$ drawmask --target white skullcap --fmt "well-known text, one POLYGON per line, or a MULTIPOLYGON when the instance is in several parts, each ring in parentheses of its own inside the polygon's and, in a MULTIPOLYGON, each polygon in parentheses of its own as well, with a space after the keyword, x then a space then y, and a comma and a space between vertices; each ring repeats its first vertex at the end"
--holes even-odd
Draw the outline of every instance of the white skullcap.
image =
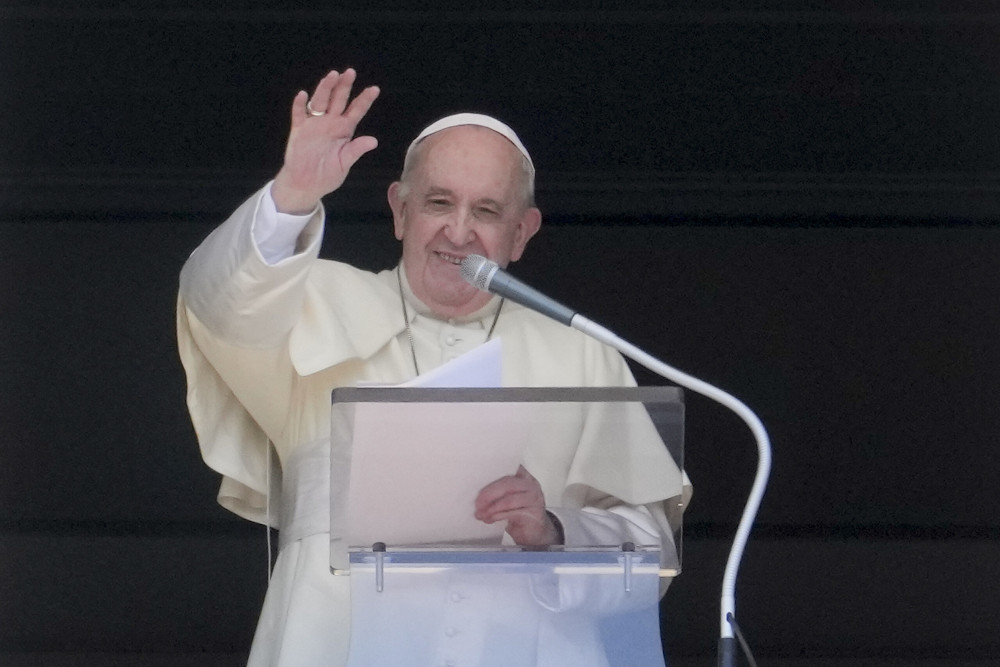
POLYGON ((458 113, 441 119, 426 127, 411 143, 407 151, 404 163, 409 161, 410 156, 416 145, 426 137, 443 130, 459 126, 472 125, 487 128, 505 137, 517 148, 527 161, 532 173, 534 169, 533 163, 526 149, 516 134, 509 126, 498 120, 486 115, 475 113, 458 113))

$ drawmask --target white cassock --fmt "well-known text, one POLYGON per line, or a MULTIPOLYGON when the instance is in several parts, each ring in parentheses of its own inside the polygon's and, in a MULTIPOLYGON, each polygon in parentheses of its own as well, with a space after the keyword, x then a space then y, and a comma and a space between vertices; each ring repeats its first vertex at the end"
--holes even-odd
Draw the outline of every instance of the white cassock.
MULTIPOLYGON (((331 389, 367 382, 397 384, 415 376, 411 348, 405 329, 396 269, 374 274, 340 263, 317 259, 324 221, 321 209, 312 216, 297 240, 294 254, 271 265, 263 259, 252 230, 261 206, 273 206, 266 188, 247 201, 194 252, 182 271, 178 307, 179 352, 188 378, 188 406, 205 462, 223 476, 218 502, 244 518, 278 527, 282 532, 280 548, 251 650, 251 666, 345 665, 350 638, 350 581, 330 574, 328 519, 306 516, 329 508, 307 500, 328 492, 331 389)), ((613 456, 594 442, 569 451, 525 452, 525 466, 540 482, 548 508, 563 524, 567 545, 637 543, 673 548, 671 523, 686 506, 689 489, 661 441, 640 438, 615 441, 613 456)), ((445 605, 424 616, 447 636, 433 649, 443 664, 491 664, 486 656, 508 655, 501 664, 606 665, 598 638, 567 635, 555 613, 535 624, 528 636, 490 633, 489 612, 501 605, 524 606, 523 618, 533 618, 549 607, 572 604, 571 594, 500 588, 466 580, 446 596, 466 603, 459 614, 445 605), (456 625, 458 617, 480 621, 456 625)), ((634 386, 635 382, 619 353, 577 332, 509 301, 504 304, 492 336, 503 341, 503 386, 634 386)), ((485 342, 498 305, 497 298, 466 319, 436 320, 402 280, 420 370, 427 371, 485 342)))

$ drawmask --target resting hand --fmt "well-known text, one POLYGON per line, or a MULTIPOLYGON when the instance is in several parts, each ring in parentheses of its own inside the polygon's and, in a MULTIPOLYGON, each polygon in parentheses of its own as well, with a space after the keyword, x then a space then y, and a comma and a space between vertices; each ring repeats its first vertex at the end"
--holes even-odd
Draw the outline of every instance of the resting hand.
POLYGON ((270 192, 279 212, 301 214, 310 213, 322 197, 340 187, 354 163, 363 155, 377 146, 377 140, 371 136, 354 137, 355 129, 379 94, 379 89, 374 86, 366 88, 350 101, 350 93, 357 74, 352 68, 340 73, 332 71, 320 81, 310 101, 305 91, 300 91, 293 100, 291 126, 283 163, 270 192), (314 112, 326 112, 322 115, 311 115, 307 109, 307 103, 314 112))
POLYGON ((503 477, 489 484, 480 491, 475 502, 475 518, 488 524, 507 520, 506 531, 516 543, 525 546, 543 546, 559 543, 559 533, 545 509, 545 500, 540 484, 523 466, 519 466, 516 475, 503 477))

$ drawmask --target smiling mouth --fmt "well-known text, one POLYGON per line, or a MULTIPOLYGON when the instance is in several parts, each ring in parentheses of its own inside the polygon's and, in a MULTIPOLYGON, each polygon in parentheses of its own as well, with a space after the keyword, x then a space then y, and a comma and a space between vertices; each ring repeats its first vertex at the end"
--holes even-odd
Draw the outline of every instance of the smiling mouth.
POLYGON ((447 262, 460 267, 462 260, 465 259, 461 256, 451 254, 439 251, 436 251, 437 256, 447 262))

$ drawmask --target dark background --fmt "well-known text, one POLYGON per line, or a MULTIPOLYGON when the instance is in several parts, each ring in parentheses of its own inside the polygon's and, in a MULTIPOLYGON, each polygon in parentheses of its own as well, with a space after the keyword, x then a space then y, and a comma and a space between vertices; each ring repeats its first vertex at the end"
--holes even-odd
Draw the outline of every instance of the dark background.
MULTIPOLYGON (((495 114, 516 127, 538 166, 538 199, 547 223, 514 271, 654 354, 741 397, 768 425, 775 449, 772 483, 740 573, 738 604, 742 625, 763 664, 984 664, 1000 656, 995 620, 1000 614, 996 444, 1000 423, 994 375, 1000 364, 1000 271, 1000 10, 984 3, 796 2, 558 3, 438 3, 434 12, 415 2, 313 3, 77 2, 3 1, 0 5, 0 592, 0 664, 236 665, 244 659, 266 583, 265 531, 229 515, 215 505, 217 477, 202 464, 184 405, 184 378, 174 347, 173 312, 178 270, 196 243, 279 167, 291 98, 331 68, 357 67, 361 84, 379 84, 384 92, 361 128, 382 142, 329 201, 326 255, 381 269, 397 258, 383 191, 399 170, 406 144, 424 125, 447 113, 470 109, 495 114)), ((756 462, 752 438, 738 419, 702 397, 689 395, 687 462, 697 492, 687 517, 684 572, 662 602, 665 645, 675 664, 710 664, 717 632, 718 596, 726 554, 756 462)))

